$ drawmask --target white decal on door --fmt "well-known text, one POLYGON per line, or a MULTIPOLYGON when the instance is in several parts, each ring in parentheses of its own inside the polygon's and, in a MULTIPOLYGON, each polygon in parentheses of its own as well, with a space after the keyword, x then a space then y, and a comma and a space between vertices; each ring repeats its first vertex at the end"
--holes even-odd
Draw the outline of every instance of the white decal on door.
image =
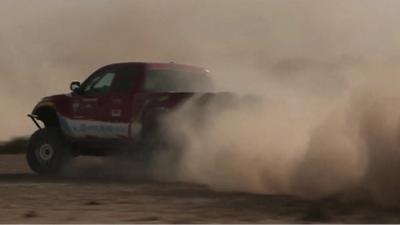
POLYGON ((111 112, 112 117, 120 117, 122 113, 122 110, 118 109, 113 109, 111 112))

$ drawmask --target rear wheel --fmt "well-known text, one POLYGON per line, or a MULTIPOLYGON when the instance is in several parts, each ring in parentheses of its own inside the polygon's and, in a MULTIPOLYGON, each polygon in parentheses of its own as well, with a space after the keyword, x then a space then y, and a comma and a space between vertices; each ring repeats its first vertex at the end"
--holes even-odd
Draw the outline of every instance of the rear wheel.
POLYGON ((27 162, 31 169, 37 173, 46 175, 59 173, 64 166, 72 157, 70 150, 68 149, 63 137, 59 129, 55 128, 44 128, 36 131, 31 137, 28 148, 27 157, 27 162))

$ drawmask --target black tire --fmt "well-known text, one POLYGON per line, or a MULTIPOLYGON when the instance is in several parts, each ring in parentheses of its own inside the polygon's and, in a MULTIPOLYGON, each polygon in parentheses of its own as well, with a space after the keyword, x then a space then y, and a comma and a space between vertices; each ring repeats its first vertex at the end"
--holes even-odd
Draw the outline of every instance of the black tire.
POLYGON ((46 175, 52 175, 60 173, 62 169, 65 165, 72 157, 72 155, 68 148, 66 143, 59 129, 55 128, 44 128, 36 131, 31 137, 29 142, 27 156, 27 160, 28 164, 33 171, 39 174, 46 175))

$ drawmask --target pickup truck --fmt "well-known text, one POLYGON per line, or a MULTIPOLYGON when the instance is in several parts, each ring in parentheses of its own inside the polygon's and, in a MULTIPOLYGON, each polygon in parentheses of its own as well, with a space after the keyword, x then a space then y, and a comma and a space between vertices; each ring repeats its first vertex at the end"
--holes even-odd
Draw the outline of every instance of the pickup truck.
MULTIPOLYGON (((107 65, 97 70, 82 83, 74 80, 70 85, 71 93, 51 96, 43 98, 34 108, 32 113, 28 115, 39 128, 30 138, 27 154, 27 161, 31 169, 39 174, 53 174, 59 172, 66 162, 75 156, 84 155, 92 155, 97 156, 106 155, 120 147, 133 146, 153 134, 157 126, 157 120, 163 115, 174 110, 193 96, 199 94, 205 98, 211 97, 213 88, 207 70, 199 67, 169 63, 145 63, 134 62, 107 65)), ((134 152, 135 147, 130 147, 134 152)))

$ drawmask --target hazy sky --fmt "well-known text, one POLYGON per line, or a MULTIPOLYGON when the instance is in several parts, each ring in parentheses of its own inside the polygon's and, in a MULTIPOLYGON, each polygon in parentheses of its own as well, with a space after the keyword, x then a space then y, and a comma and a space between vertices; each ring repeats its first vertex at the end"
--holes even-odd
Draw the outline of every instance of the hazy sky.
MULTIPOLYGON (((362 62, 379 61, 395 64, 400 57, 400 1, 395 0, 209 0, 28 0, 0 0, 0 97, 1 101, 0 140, 4 140, 14 136, 30 134, 35 128, 26 116, 42 96, 68 91, 70 80, 82 80, 98 67, 105 64, 122 61, 173 61, 200 65, 210 68, 214 75, 218 86, 222 88, 231 88, 238 84, 232 80, 239 78, 248 90, 261 84, 252 83, 252 73, 267 76, 281 76, 289 71, 306 70, 310 69, 314 71, 311 80, 317 79, 330 71, 362 62)), ((291 78, 284 81, 290 85, 294 85, 291 78)))

